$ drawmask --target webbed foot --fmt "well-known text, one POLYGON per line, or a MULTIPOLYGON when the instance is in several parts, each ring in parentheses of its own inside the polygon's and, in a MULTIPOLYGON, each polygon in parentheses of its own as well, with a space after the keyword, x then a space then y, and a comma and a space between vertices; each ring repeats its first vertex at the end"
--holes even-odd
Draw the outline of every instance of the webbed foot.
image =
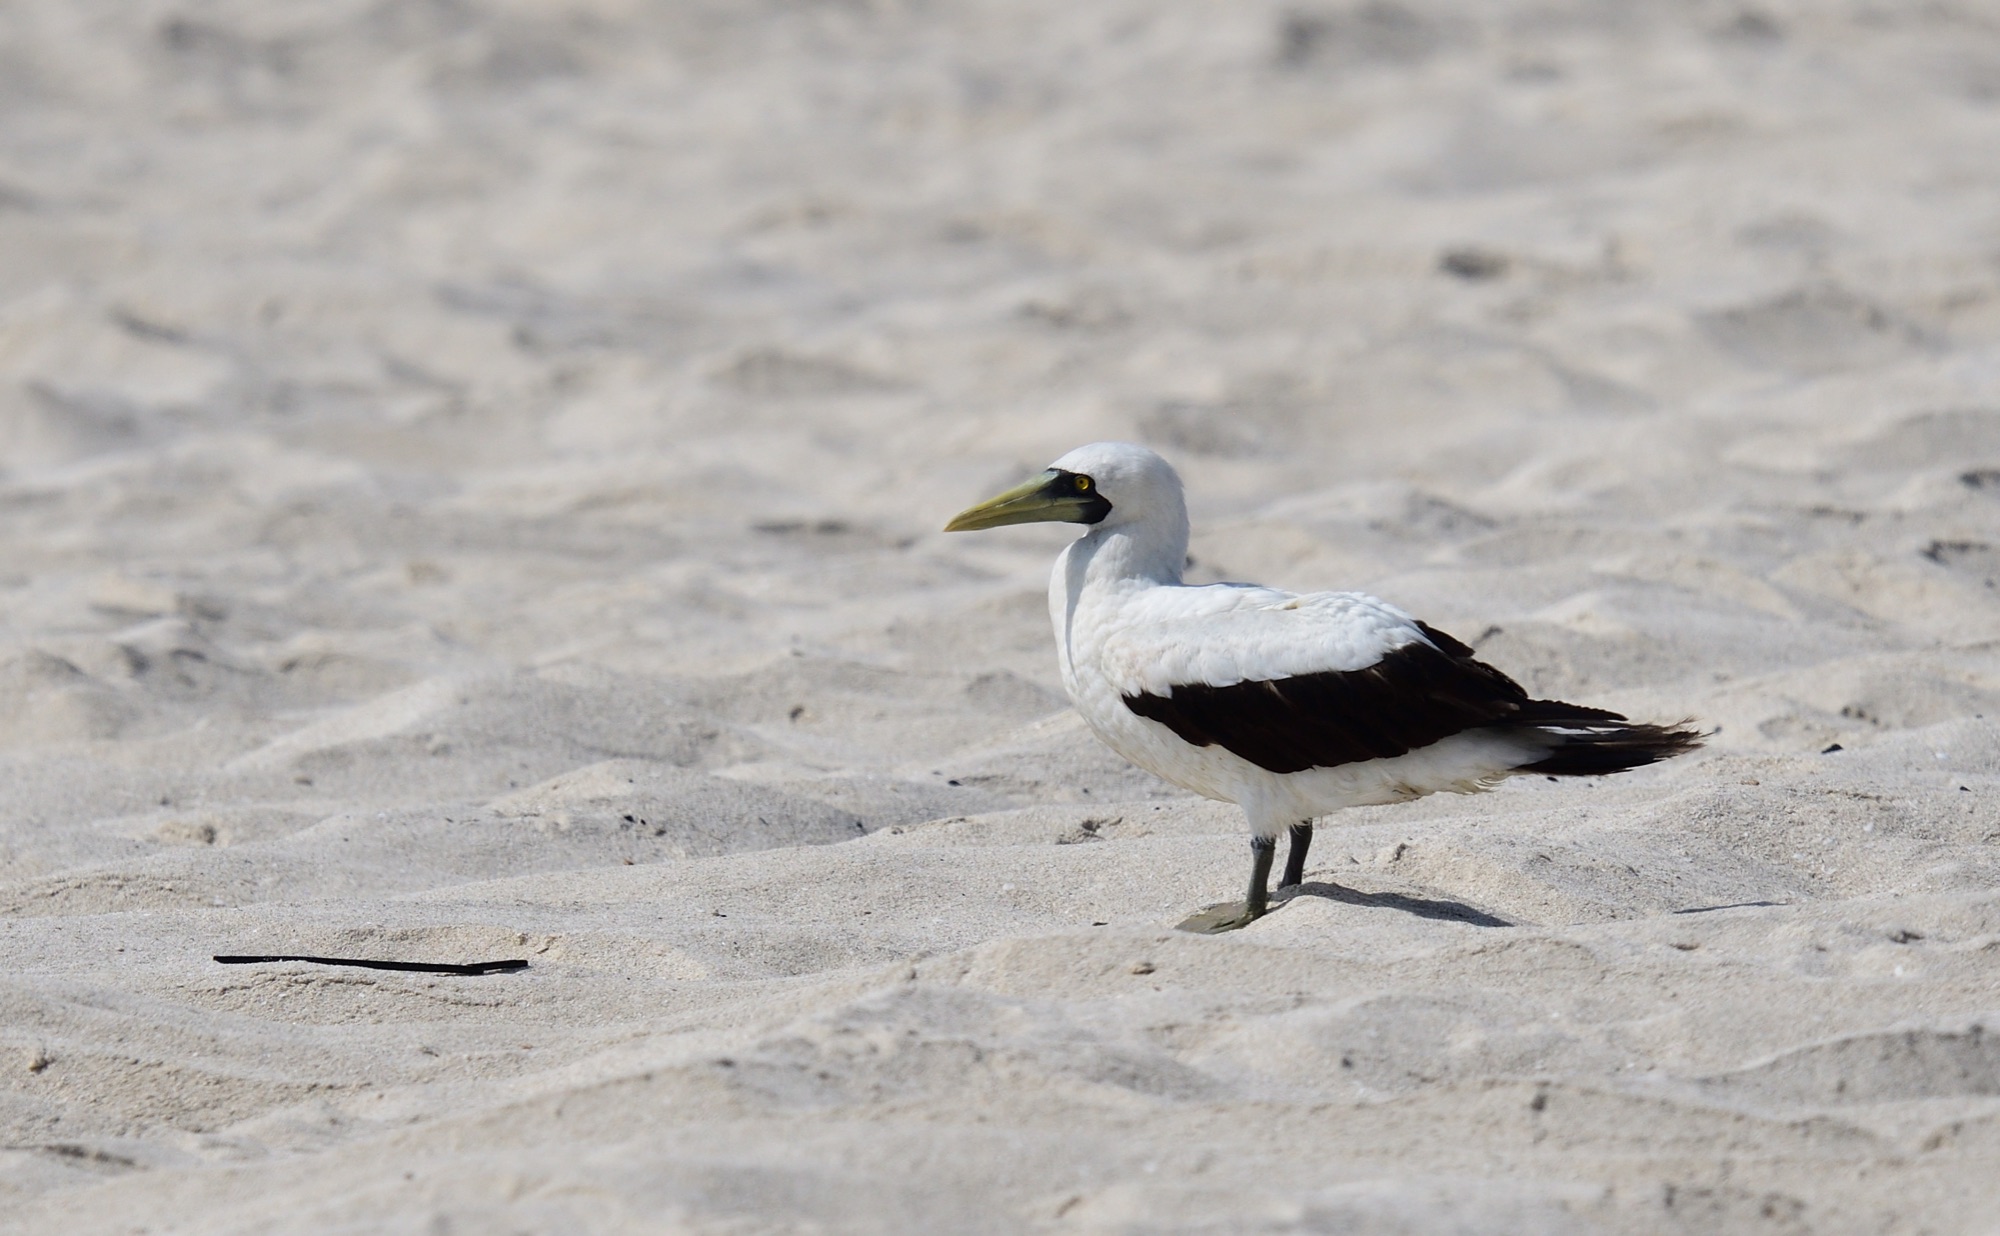
POLYGON ((1208 907, 1177 924, 1175 929, 1200 934, 1217 934, 1242 928, 1263 915, 1262 909, 1254 911, 1244 902, 1226 902, 1208 907))
POLYGON ((1253 836, 1250 840, 1253 864, 1245 901, 1213 905, 1177 924, 1177 929, 1202 934, 1215 934, 1242 928, 1265 914, 1268 909, 1268 881, 1275 850, 1275 837, 1253 836))

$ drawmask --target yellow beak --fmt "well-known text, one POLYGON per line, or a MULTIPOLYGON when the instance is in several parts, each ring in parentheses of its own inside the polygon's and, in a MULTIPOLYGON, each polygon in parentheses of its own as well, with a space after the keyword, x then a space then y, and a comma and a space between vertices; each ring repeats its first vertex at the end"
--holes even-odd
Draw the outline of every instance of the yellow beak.
POLYGON ((951 519, 943 529, 948 532, 980 530, 1009 525, 1036 522, 1090 522, 1103 516, 1094 510, 1098 502, 1093 493, 1077 493, 1067 482, 1067 475, 1051 469, 1032 480, 967 509, 951 519))

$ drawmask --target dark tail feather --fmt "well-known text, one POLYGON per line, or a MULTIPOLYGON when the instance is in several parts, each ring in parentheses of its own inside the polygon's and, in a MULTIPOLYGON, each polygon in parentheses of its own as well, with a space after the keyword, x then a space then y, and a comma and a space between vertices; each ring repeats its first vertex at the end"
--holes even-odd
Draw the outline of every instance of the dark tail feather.
POLYGON ((1535 729, 1557 740, 1557 745, 1543 759, 1516 770, 1558 776, 1604 775, 1644 766, 1701 748, 1703 735, 1693 728, 1691 719, 1669 726, 1633 722, 1614 712, 1555 701, 1529 701, 1510 721, 1513 726, 1535 729))

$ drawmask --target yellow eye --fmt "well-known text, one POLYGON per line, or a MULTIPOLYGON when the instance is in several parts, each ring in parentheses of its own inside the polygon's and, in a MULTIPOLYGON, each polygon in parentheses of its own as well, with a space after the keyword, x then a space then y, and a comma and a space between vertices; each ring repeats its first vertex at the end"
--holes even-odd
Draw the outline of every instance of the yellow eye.
POLYGON ((1078 476, 1075 480, 1075 487, 1079 492, 1088 491, 1091 487, 1092 482, 1090 478, 1086 476, 1078 476))

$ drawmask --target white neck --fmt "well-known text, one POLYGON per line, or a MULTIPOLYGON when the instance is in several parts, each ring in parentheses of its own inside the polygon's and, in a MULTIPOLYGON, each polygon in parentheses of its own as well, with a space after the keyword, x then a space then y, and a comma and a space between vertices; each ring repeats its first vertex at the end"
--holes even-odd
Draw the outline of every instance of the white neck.
MULTIPOLYGON (((1147 588, 1179 586, 1186 557, 1188 530, 1184 514, 1178 522, 1162 521, 1098 527, 1070 544, 1056 561, 1050 584, 1050 614, 1057 638, 1059 659, 1067 690, 1075 700, 1085 688, 1076 673, 1079 656, 1088 663, 1095 655, 1093 649, 1076 647, 1076 616, 1088 593, 1108 601, 1109 596, 1147 588)), ((1100 636, 1106 628, 1100 624, 1097 629, 1100 636)))
POLYGON ((1073 581, 1083 585, 1180 585, 1186 560, 1190 532, 1184 510, 1175 518, 1131 522, 1109 527, 1094 528, 1072 546, 1067 556, 1073 581))

